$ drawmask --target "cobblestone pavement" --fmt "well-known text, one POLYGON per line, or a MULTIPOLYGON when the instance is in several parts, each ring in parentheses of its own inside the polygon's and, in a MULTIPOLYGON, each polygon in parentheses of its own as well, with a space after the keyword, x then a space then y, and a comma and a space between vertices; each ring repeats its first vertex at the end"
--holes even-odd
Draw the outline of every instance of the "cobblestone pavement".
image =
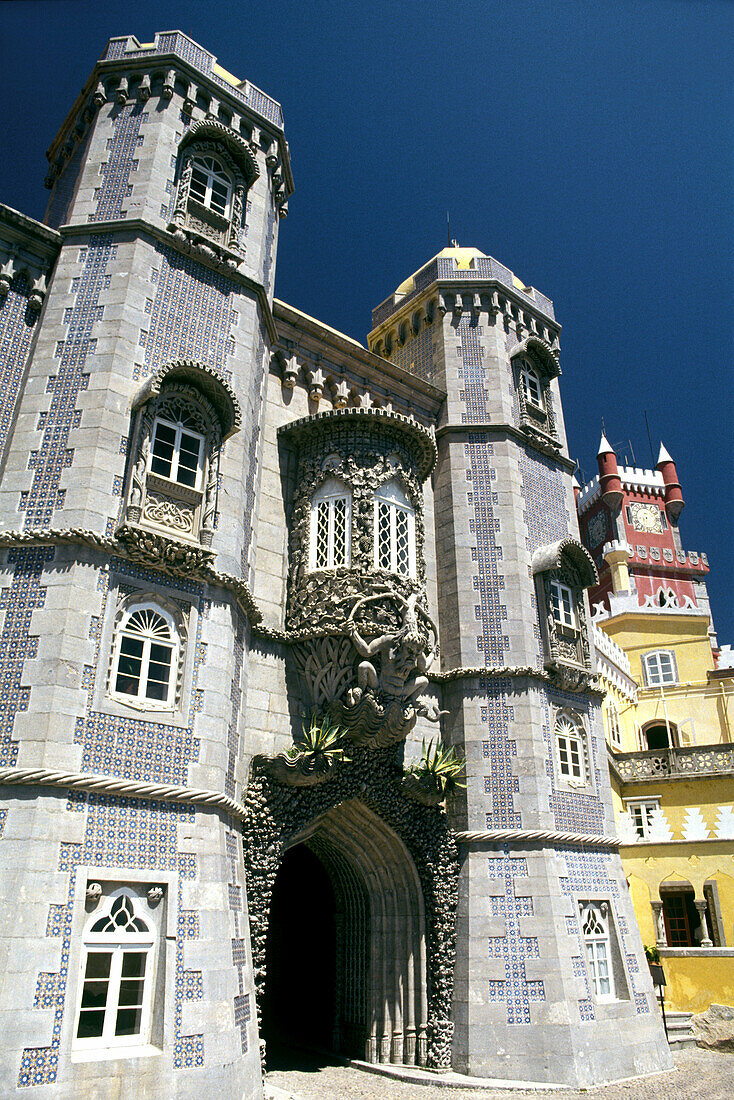
POLYGON ((347 1066, 314 1062, 300 1068, 276 1069, 266 1075, 266 1096, 276 1100, 512 1100, 523 1097, 545 1097, 554 1100, 652 1100, 734 1100, 734 1054, 716 1053, 697 1048, 689 1048, 674 1053, 676 1070, 637 1081, 630 1081, 584 1090, 557 1090, 459 1089, 404 1083, 347 1066))

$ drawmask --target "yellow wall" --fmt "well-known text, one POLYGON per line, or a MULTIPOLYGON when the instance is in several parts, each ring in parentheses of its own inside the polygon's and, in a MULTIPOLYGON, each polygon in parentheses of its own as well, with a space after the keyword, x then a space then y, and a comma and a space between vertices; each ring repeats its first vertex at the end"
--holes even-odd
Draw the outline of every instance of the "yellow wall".
POLYGON ((704 1011, 712 1004, 734 1005, 734 951, 731 956, 709 956, 697 955, 688 957, 660 955, 667 984, 664 991, 667 1010, 699 1013, 704 1011))
POLYGON ((673 840, 683 840, 688 811, 700 809, 702 817, 712 839, 717 836, 720 809, 734 806, 734 776, 730 774, 718 775, 714 774, 690 780, 662 778, 625 784, 620 788, 616 781, 612 781, 612 796, 614 811, 617 816, 626 811, 625 802, 632 799, 658 798, 667 822, 671 829, 673 840))

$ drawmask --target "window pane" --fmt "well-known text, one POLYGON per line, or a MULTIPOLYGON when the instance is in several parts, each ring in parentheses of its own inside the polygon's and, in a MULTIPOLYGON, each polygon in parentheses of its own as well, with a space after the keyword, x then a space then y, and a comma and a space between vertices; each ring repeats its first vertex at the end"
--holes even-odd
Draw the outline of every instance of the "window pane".
POLYGON ((85 979, 92 979, 96 978, 107 979, 109 975, 112 955, 111 952, 90 952, 87 957, 85 979))
POLYGON ((108 981, 104 980, 85 980, 83 990, 81 1005, 82 1009, 95 1009, 99 1008, 104 1009, 107 999, 108 985, 108 981))
POLYGON ((183 432, 181 437, 177 476, 177 481, 192 487, 196 484, 201 445, 200 439, 183 432))
POLYGON ((101 1037, 103 1032, 104 1020, 105 1014, 104 1010, 97 1010, 87 1011, 81 1010, 77 1032, 77 1038, 92 1038, 101 1037))
POLYGON ((343 498, 338 498, 333 501, 333 567, 346 565, 346 500, 343 498))
POLYGON ((219 181, 215 179, 212 181, 211 198, 211 208, 223 215, 226 213, 227 203, 229 195, 229 191, 228 187, 219 181))
POLYGON ((123 636, 121 640, 115 688, 118 692, 134 695, 138 694, 140 680, 141 662, 144 643, 139 639, 123 636))
POLYGON ((138 978, 143 977, 145 973, 147 952, 127 951, 124 954, 122 966, 122 978, 138 978))
POLYGON ((118 1009, 115 1029, 115 1035, 120 1036, 135 1035, 140 1033, 140 1029, 142 1017, 142 1007, 134 1008, 122 1008, 118 1009))
POLYGON ((170 477, 173 457, 175 449, 176 432, 173 427, 160 421, 156 423, 152 445, 151 470, 155 473, 165 477, 170 477))
POLYGON ((390 523, 390 506, 381 500, 378 504, 378 567, 387 570, 391 570, 391 546, 390 523))
POLYGON ((203 171, 199 166, 195 164, 192 170, 192 174, 190 186, 190 194, 203 204, 205 202, 208 174, 203 171))
POLYGON ((409 554, 408 521, 408 514, 402 509, 396 508, 395 513, 396 557, 396 572, 406 575, 410 572, 409 554))
POLYGON ((316 521, 316 556, 315 567, 318 569, 328 568, 328 536, 329 502, 325 500, 318 502, 316 521))
POLYGON ((121 981, 120 988, 119 1005, 127 1007, 141 1007, 143 998, 144 981, 137 979, 129 979, 121 981))

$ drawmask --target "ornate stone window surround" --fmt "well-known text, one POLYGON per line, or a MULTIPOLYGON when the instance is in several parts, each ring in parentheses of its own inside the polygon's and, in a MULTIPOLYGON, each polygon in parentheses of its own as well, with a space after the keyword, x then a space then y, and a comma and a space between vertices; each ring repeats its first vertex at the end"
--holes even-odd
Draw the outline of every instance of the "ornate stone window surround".
POLYGON ((165 724, 182 725, 185 718, 184 711, 192 674, 192 655, 189 651, 188 639, 196 634, 195 607, 184 598, 179 600, 171 595, 134 588, 126 583, 111 591, 108 605, 110 610, 100 638, 100 653, 107 653, 107 661, 100 660, 93 706, 97 710, 130 718, 133 712, 154 715, 154 720, 165 724), (160 701, 117 691, 118 660, 123 629, 131 614, 139 608, 151 608, 170 624, 172 652, 168 699, 160 701))
POLYGON ((75 891, 72 909, 71 948, 68 965, 70 1006, 74 1009, 65 1013, 62 1025, 61 1048, 70 1051, 71 1062, 102 1061, 125 1058, 160 1056, 164 1047, 164 1028, 166 977, 177 935, 177 873, 171 871, 143 870, 114 866, 103 867, 83 865, 76 870, 78 887, 75 891), (154 942, 153 968, 150 973, 150 986, 146 990, 150 997, 146 1031, 133 1043, 114 1043, 107 1045, 99 1040, 91 1045, 80 1043, 77 1037, 78 1019, 86 967, 86 929, 108 912, 114 900, 122 891, 132 896, 135 911, 147 924, 154 942))
POLYGON ((259 175, 259 169, 254 155, 245 140, 222 123, 212 120, 201 120, 188 129, 179 146, 178 182, 175 203, 168 229, 194 243, 203 242, 215 245, 220 258, 239 262, 243 255, 242 238, 245 226, 246 194, 259 175), (223 212, 206 199, 211 193, 205 189, 203 197, 195 175, 207 171, 204 167, 207 161, 214 161, 218 165, 217 176, 227 180, 227 197, 223 212))
POLYGON ((149 1041, 158 938, 157 931, 147 911, 149 906, 131 886, 123 886, 113 890, 94 911, 88 920, 84 931, 73 1043, 74 1050, 120 1048, 146 1046, 149 1041))
POLYGON ((528 337, 512 350, 511 355, 515 387, 518 397, 520 416, 520 427, 530 434, 540 433, 545 442, 557 443, 557 428, 550 383, 560 372, 557 361, 548 344, 536 337, 528 337))
POLYGON ((557 775, 557 787, 574 789, 591 787, 591 771, 589 751, 588 731, 583 714, 569 708, 560 708, 555 712, 554 727, 554 741, 557 775))
POLYGON ((558 686, 573 686, 570 680, 575 678, 578 682, 580 673, 590 678, 592 671, 592 662, 586 606, 582 590, 597 582, 598 577, 592 558, 579 541, 570 536, 558 542, 538 549, 533 556, 532 569, 535 579, 544 651, 544 666, 552 673, 557 673, 560 679, 570 682, 558 686))

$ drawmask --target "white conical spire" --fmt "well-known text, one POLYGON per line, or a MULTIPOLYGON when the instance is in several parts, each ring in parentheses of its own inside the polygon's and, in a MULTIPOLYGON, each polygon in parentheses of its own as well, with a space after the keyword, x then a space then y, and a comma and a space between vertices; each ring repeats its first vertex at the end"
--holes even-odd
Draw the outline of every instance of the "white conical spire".
POLYGON ((665 446, 661 441, 659 456, 657 462, 658 467, 663 463, 673 461, 665 446))
POLYGON ((598 452, 597 453, 598 456, 603 454, 610 453, 615 453, 609 442, 606 437, 604 432, 602 432, 601 439, 598 452))

